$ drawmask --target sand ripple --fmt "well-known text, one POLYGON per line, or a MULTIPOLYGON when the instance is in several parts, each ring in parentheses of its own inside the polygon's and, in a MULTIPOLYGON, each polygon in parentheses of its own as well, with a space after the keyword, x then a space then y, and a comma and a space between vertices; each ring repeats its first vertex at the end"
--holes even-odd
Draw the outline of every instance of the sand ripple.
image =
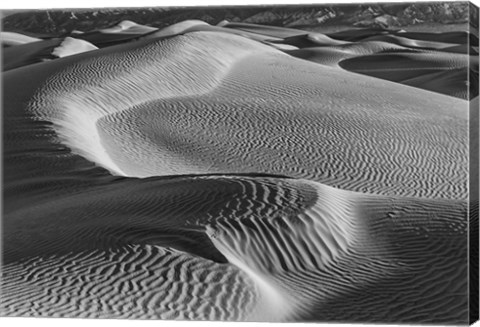
POLYGON ((37 96, 31 108, 39 117, 56 123, 58 133, 66 144, 80 154, 117 174, 142 177, 174 174, 260 172, 307 178, 350 190, 383 194, 429 197, 466 198, 467 192, 465 184, 460 182, 467 177, 467 103, 448 97, 438 96, 425 103, 424 92, 291 58, 273 49, 236 36, 207 32, 199 32, 159 42, 125 53, 116 61, 102 56, 79 64, 55 76, 37 96), (197 51, 201 45, 209 44, 209 53, 197 51), (241 52, 247 46, 254 46, 256 53, 241 52), (118 74, 117 62, 122 62, 123 74, 118 74), (180 57, 174 55, 177 51, 191 54, 180 57), (220 39, 222 46, 215 48, 220 39))
MULTIPOLYGON (((459 294, 466 288, 466 280, 449 278, 465 272, 466 244, 460 241, 465 235, 467 226, 462 217, 466 208, 459 202, 369 196, 336 189, 313 182, 288 179, 257 177, 214 176, 165 179, 153 178, 134 183, 123 179, 108 186, 91 188, 89 194, 63 195, 52 208, 47 198, 32 207, 8 212, 5 219, 7 234, 3 273, 2 313, 6 315, 153 318, 241 320, 329 320, 347 308, 343 303, 347 297, 362 298, 362 290, 382 288, 385 294, 348 305, 352 319, 379 321, 416 321, 415 313, 396 310, 421 295, 423 299, 423 311, 446 309, 439 319, 461 322, 463 303, 459 294), (440 301, 429 288, 450 283, 443 291, 458 299, 453 308, 440 301), (14 235, 28 231, 34 232, 21 240, 14 235), (399 282, 410 275, 407 285, 399 282), (387 298, 395 289, 395 299, 387 298), (375 311, 368 310, 368 305, 375 307, 375 311)), ((434 321, 425 315, 421 321, 434 321)))

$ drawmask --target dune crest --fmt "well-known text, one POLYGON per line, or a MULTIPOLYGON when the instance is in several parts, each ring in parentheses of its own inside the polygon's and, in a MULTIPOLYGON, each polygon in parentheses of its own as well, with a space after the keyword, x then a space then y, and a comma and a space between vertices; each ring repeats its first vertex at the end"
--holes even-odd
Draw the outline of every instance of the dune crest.
POLYGON ((62 141, 79 154, 119 175, 142 177, 177 174, 261 172, 311 179, 344 189, 391 195, 411 195, 429 197, 464 198, 468 191, 463 183, 448 184, 437 176, 456 181, 464 180, 467 174, 466 145, 467 104, 456 99, 439 95, 424 104, 425 91, 296 59, 270 47, 242 37, 213 32, 194 32, 167 40, 153 41, 144 46, 122 54, 113 61, 110 56, 99 56, 73 66, 54 76, 33 100, 29 109, 40 118, 53 122, 62 141), (367 171, 357 165, 368 162, 367 158, 382 158, 382 162, 373 163, 367 171), (286 143, 281 125, 296 129, 286 143), (450 138, 439 137, 444 127, 448 125, 450 138), (262 132, 254 138, 248 137, 249 133, 256 133, 260 122, 262 132), (303 105, 298 109, 292 100, 300 97, 303 105), (310 137, 309 146, 299 146, 305 137, 310 137), (361 148, 370 150, 368 156, 357 149, 361 148), (122 60, 124 66, 120 70, 115 63, 122 60), (395 136, 395 144, 383 141, 395 136), (316 130, 316 137, 311 138, 311 130, 316 130), (75 82, 69 77, 76 73, 75 82), (342 173, 337 175, 340 166, 342 173))
POLYGON ((236 36, 228 36, 215 33, 204 32, 177 37, 173 40, 153 41, 146 46, 123 55, 125 65, 122 70, 118 69, 116 62, 112 63, 109 56, 99 56, 84 62, 82 68, 88 73, 74 80, 62 81, 62 77, 77 73, 79 66, 75 65, 59 75, 55 76, 46 84, 46 88, 35 97, 30 108, 39 118, 51 121, 56 125, 58 134, 64 142, 87 158, 104 166, 116 174, 125 175, 119 167, 111 160, 103 147, 96 125, 97 120, 107 115, 119 112, 159 98, 168 98, 176 96, 190 96, 206 93, 219 84, 222 78, 228 71, 233 62, 255 51, 275 51, 267 46, 236 36), (190 54, 179 58, 175 55, 178 47, 190 54), (94 74, 104 82, 98 84, 93 84, 90 74, 94 74), (206 40, 214 46, 203 51, 201 46, 206 40), (133 62, 128 58, 134 58, 140 56, 146 60, 133 62), (202 60, 202 66, 196 65, 202 60), (43 96, 44 91, 49 95, 43 96))
POLYGON ((62 43, 52 51, 52 55, 56 56, 60 58, 73 55, 98 49, 97 47, 90 43, 86 41, 77 39, 70 37, 66 37, 62 43))

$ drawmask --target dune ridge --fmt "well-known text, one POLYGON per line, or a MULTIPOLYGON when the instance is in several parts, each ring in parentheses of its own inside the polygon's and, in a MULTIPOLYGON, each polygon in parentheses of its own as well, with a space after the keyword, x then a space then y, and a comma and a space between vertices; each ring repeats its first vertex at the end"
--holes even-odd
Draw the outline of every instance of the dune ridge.
MULTIPOLYGON (((240 176, 199 176, 195 178, 176 178, 172 180, 149 178, 133 184, 129 180, 91 189, 88 195, 64 195, 54 209, 47 199, 33 208, 23 208, 6 216, 6 225, 12 231, 26 229, 38 234, 36 245, 18 247, 23 242, 12 233, 7 239, 2 281, 8 284, 4 289, 1 309, 3 314, 19 313, 30 316, 134 317, 141 318, 287 321, 329 319, 343 308, 341 303, 353 295, 363 294, 362 289, 384 283, 390 287, 400 287, 396 281, 408 275, 417 276, 392 299, 383 303, 375 303, 380 321, 415 321, 414 311, 400 316, 390 306, 404 306, 416 292, 425 298, 425 308, 438 308, 438 297, 428 293, 432 280, 436 285, 450 281, 452 296, 466 281, 449 279, 453 270, 462 274, 465 246, 459 240, 466 231, 466 224, 462 217, 466 208, 461 201, 440 201, 372 196, 336 189, 312 181, 240 176), (183 250, 191 241, 196 248, 205 243, 207 238, 228 260, 226 264, 199 253, 183 250), (85 290, 76 297, 64 298, 61 293, 85 290), (446 262, 445 270, 430 269, 446 262), (432 221, 429 217, 434 211, 438 219, 432 221), (418 211, 419 206, 430 210, 418 211), (451 243, 445 244, 447 234, 451 243), (141 291, 146 287, 152 292, 141 291)), ((365 319, 372 319, 367 303, 361 301, 352 307, 352 315, 365 319)), ((444 307, 444 319, 452 319, 452 313, 463 308, 459 296, 454 308, 444 307)), ((432 316, 423 318, 425 322, 432 321, 432 316)))
POLYGON ((357 75, 354 81, 348 81, 344 71, 294 59, 274 49, 240 37, 212 32, 196 32, 169 40, 153 43, 125 54, 124 74, 118 75, 119 68, 106 56, 78 65, 54 76, 36 96, 30 107, 37 117, 54 122, 56 130, 63 142, 78 153, 119 175, 139 177, 176 174, 203 173, 227 173, 261 171, 269 173, 312 179, 331 185, 356 191, 367 191, 376 193, 450 198, 465 197, 467 192, 462 183, 451 184, 438 179, 438 175, 453 180, 463 180, 467 173, 467 161, 460 165, 458 160, 467 149, 465 129, 468 105, 449 97, 437 96, 427 104, 423 103, 424 91, 406 87, 410 98, 404 99, 401 86, 357 75), (387 137, 396 136, 396 150, 388 142, 362 146, 372 152, 370 158, 381 157, 386 163, 373 165, 366 175, 357 165, 366 159, 351 146, 363 140, 368 144, 375 138, 370 131, 373 126, 387 137), (310 125, 313 119, 324 125, 310 147, 298 147, 316 126, 310 125), (212 152, 212 146, 223 155, 205 164, 199 154, 212 152), (279 129, 284 124, 294 126, 298 133, 289 135, 286 143, 278 143, 287 131, 279 129), (447 120, 451 137, 443 139, 435 126, 444 126, 447 120), (78 68, 88 72, 84 81, 69 79, 78 68), (257 140, 246 137, 261 122, 264 126, 257 140), (332 165, 341 165, 344 175, 332 176, 332 165), (321 99, 325 99, 335 93, 337 100, 315 105, 321 99), (192 54, 181 59, 172 55, 179 50, 192 54), (291 105, 301 95, 303 106, 297 109, 291 105), (263 152, 266 145, 272 150, 285 149, 279 152, 263 152), (132 62, 139 57, 145 58, 140 66, 132 62), (197 51, 206 44, 209 49, 209 53, 197 51), (288 85, 276 82, 286 78, 290 81, 288 85), (360 105, 373 90, 376 94, 360 105), (234 152, 225 148, 237 143, 234 152), (276 117, 275 121, 265 120, 265 116, 276 117), (241 51, 247 44, 254 49, 241 51), (277 160, 264 160, 265 154, 277 160), (189 135, 196 135, 196 141, 189 140, 189 135), (414 127, 427 122, 429 127, 414 127), (335 137, 341 129, 342 138, 335 137), (219 39, 223 45, 216 49, 219 39), (180 111, 185 118, 179 120, 180 111))
POLYGON ((199 94, 207 92, 216 85, 229 68, 231 62, 250 53, 252 47, 269 51, 268 47, 260 45, 239 37, 227 37, 216 34, 224 43, 226 49, 216 48, 220 60, 215 57, 215 48, 208 49, 208 60, 201 66, 196 65, 198 55, 206 59, 205 52, 199 52, 196 42, 202 42, 202 38, 208 38, 213 36, 207 32, 197 39, 190 36, 182 36, 172 41, 165 41, 165 47, 159 47, 153 42, 148 46, 123 55, 122 67, 118 67, 116 63, 112 64, 110 56, 91 61, 85 65, 75 65, 62 76, 69 76, 85 66, 91 66, 86 69, 95 75, 100 73, 105 82, 92 88, 91 81, 88 77, 82 81, 75 79, 56 81, 54 77, 46 83, 49 96, 40 95, 34 98, 31 108, 38 118, 51 121, 59 128, 57 132, 68 146, 76 150, 88 159, 102 164, 119 175, 125 175, 109 157, 101 145, 96 126, 96 120, 108 114, 118 112, 158 97, 172 97, 178 95, 199 94), (182 45, 185 51, 192 51, 192 56, 177 61, 175 56, 169 61, 168 53, 174 51, 176 42, 182 45), (228 52, 228 46, 236 42, 249 44, 249 48, 234 47, 228 52), (148 60, 136 64, 130 60, 139 55, 148 60), (106 89, 106 80, 111 82, 113 87, 106 89), (158 79, 158 75, 152 66, 160 71, 162 79, 158 79), (186 74, 189 67, 193 73, 186 74), (130 69, 135 69, 135 74, 131 73, 130 69), (159 59, 166 59, 159 64, 159 59), (134 97, 129 97, 133 90, 134 97))

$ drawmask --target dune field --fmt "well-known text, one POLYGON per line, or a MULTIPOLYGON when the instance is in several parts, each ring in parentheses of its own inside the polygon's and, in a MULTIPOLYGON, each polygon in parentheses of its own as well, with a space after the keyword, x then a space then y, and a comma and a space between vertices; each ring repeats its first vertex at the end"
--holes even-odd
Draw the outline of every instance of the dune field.
POLYGON ((3 235, 0 314, 6 316, 272 321, 296 321, 463 324, 468 322, 468 279, 469 141, 470 106, 478 106, 478 37, 468 32, 421 33, 373 28, 359 28, 326 34, 299 29, 222 20, 217 26, 198 20, 187 20, 160 29, 126 20, 109 27, 47 38, 7 31, 1 32, 3 64, 3 235))

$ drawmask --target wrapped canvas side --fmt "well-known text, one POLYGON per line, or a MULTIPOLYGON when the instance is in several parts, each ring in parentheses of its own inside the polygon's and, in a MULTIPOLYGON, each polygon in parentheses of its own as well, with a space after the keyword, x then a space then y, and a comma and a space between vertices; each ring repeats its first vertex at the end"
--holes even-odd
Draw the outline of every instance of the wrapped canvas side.
POLYGON ((469 314, 469 323, 472 324, 479 319, 479 216, 479 118, 479 106, 478 87, 479 75, 478 64, 475 64, 475 58, 478 58, 479 15, 478 8, 474 4, 470 4, 469 34, 477 37, 476 39, 472 37, 469 38, 469 75, 470 109, 470 186, 469 221, 469 282, 470 294, 469 303, 470 307, 469 314))

